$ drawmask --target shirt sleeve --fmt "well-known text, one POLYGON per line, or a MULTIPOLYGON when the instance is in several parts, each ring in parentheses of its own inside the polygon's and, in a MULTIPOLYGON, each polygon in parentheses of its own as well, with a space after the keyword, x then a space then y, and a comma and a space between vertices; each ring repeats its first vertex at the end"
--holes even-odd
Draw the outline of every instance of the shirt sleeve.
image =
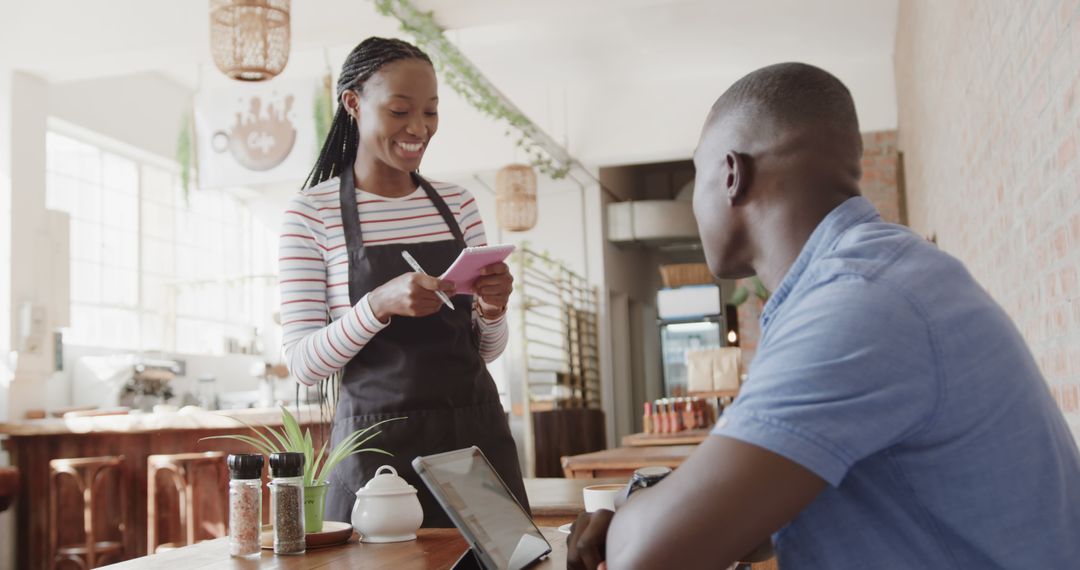
POLYGON ((836 487, 857 461, 906 440, 927 425, 935 414, 940 396, 934 347, 928 323, 916 302, 888 285, 854 277, 821 285, 793 300, 775 316, 775 330, 766 330, 746 383, 733 406, 724 412, 713 433, 738 439, 779 454, 812 471, 836 487))
POLYGON ((378 321, 372 312, 367 295, 335 321, 329 322, 330 311, 327 302, 327 266, 324 253, 326 245, 325 228, 318 211, 303 195, 294 198, 286 212, 279 243, 279 263, 281 306, 282 339, 284 360, 292 375, 303 384, 312 385, 342 369, 366 344, 374 335, 389 324, 378 321))
MULTIPOLYGON (((496 319, 487 319, 480 315, 478 305, 474 304, 472 319, 474 325, 479 332, 480 346, 480 354, 485 362, 490 363, 499 357, 505 349, 509 338, 508 326, 505 313, 496 319)), ((475 247, 488 245, 484 225, 475 199, 468 190, 462 189, 462 201, 458 216, 458 222, 467 246, 475 247)))
POLYGON ((479 315, 478 310, 474 309, 474 317, 480 336, 480 355, 486 363, 490 363, 499 357, 505 349, 509 337, 506 313, 495 319, 490 320, 479 315))

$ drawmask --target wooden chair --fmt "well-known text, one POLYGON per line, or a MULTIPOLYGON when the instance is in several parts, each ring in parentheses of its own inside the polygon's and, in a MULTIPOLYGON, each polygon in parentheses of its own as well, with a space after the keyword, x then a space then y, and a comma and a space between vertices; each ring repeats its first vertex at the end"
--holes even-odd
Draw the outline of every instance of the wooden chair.
POLYGON ((180 546, 194 544, 202 540, 224 536, 227 523, 228 472, 224 452, 206 452, 159 455, 150 455, 147 459, 148 470, 147 503, 148 554, 180 546), (158 508, 170 498, 159 494, 159 473, 166 475, 168 483, 165 487, 175 489, 176 508, 179 521, 179 532, 161 534, 159 526, 175 520, 169 510, 158 508), (212 515, 220 512, 219 521, 215 522, 212 515), (170 541, 162 542, 162 535, 167 535, 170 541))
POLYGON ((49 502, 49 515, 50 551, 53 567, 60 567, 67 561, 81 568, 92 568, 103 565, 106 561, 115 562, 125 559, 126 519, 127 507, 126 503, 127 479, 123 455, 87 458, 55 459, 50 461, 49 502), (61 518, 67 522, 76 511, 66 504, 74 495, 69 488, 63 497, 63 480, 71 478, 82 499, 82 524, 83 542, 60 545, 61 518), (105 539, 109 529, 103 521, 106 509, 111 502, 120 505, 115 528, 120 537, 105 539), (99 488, 102 482, 112 476, 115 493, 112 497, 99 488))

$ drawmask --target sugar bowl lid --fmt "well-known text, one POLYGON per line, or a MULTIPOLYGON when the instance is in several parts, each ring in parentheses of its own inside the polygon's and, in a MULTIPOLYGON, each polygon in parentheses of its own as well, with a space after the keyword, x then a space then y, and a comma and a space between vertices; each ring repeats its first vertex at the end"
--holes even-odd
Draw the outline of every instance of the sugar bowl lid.
POLYGON ((417 490, 398 475, 396 469, 389 465, 384 465, 377 469, 376 474, 367 484, 356 492, 356 497, 384 496, 410 494, 416 494, 417 490))

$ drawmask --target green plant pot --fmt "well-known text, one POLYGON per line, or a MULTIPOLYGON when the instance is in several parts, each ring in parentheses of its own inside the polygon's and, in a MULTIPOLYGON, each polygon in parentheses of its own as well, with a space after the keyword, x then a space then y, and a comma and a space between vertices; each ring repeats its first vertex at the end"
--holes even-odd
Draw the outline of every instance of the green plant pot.
POLYGON ((304 511, 305 529, 306 533, 313 533, 322 531, 324 514, 326 493, 329 486, 329 482, 324 482, 320 484, 309 486, 305 486, 304 503, 304 511))

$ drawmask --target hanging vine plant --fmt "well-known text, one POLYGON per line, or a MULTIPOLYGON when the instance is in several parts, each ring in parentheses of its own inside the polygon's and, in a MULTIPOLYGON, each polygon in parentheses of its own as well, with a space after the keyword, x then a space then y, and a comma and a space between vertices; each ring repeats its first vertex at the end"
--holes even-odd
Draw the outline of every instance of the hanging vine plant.
POLYGON ((180 179, 183 197, 185 202, 189 201, 190 188, 195 167, 194 130, 192 114, 190 110, 183 112, 177 141, 176 158, 180 168, 180 179))
POLYGON ((379 13, 399 20, 402 30, 413 36, 416 44, 428 54, 451 88, 481 113, 508 124, 507 136, 517 135, 516 145, 524 151, 532 165, 552 179, 564 178, 570 170, 570 164, 552 157, 536 137, 538 128, 518 110, 511 108, 455 46, 448 40, 430 12, 423 12, 417 9, 407 0, 373 0, 379 13))
POLYGON ((317 86, 314 98, 313 110, 316 139, 315 152, 317 158, 322 143, 326 138, 328 133, 333 119, 334 109, 334 103, 331 88, 331 76, 328 72, 324 77, 321 85, 317 86))

